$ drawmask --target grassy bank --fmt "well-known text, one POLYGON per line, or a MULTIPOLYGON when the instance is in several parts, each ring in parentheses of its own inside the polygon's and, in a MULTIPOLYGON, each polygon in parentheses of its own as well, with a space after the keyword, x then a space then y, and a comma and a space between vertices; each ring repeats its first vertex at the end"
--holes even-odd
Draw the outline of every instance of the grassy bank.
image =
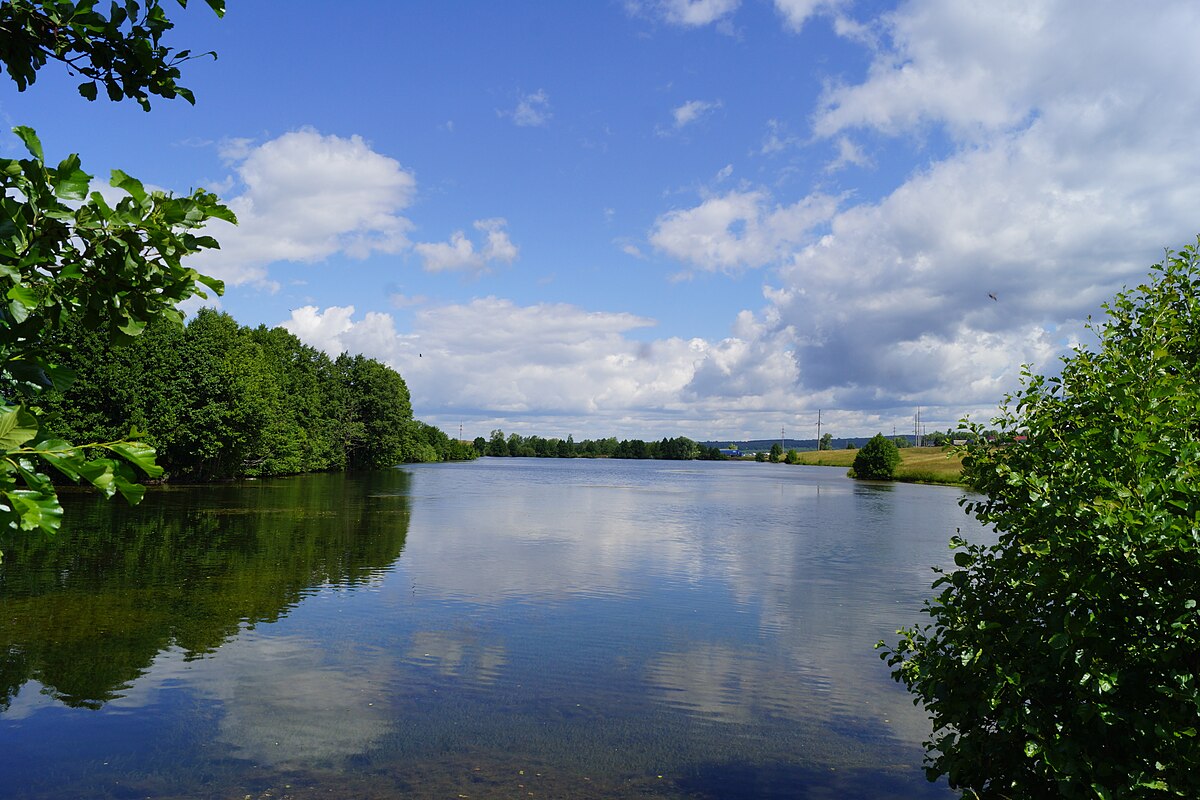
MULTIPOLYGON (((922 448, 900 448, 901 461, 894 474, 894 480, 908 482, 946 484, 961 484, 961 456, 952 453, 950 448, 922 448)), ((824 451, 803 451, 799 454, 800 464, 843 467, 849 469, 858 450, 828 450, 824 451)))

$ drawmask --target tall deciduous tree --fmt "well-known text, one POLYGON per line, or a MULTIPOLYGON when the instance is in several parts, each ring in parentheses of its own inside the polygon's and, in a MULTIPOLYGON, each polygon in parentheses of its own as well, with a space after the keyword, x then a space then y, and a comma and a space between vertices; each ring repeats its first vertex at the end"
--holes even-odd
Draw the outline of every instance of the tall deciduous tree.
POLYGON ((944 775, 968 796, 987 798, 1200 798, 1200 443, 1200 255, 1190 246, 1159 264, 1146 284, 1117 295, 1097 328, 1098 349, 1075 349, 1056 378, 1029 374, 994 422, 1002 444, 990 444, 980 425, 964 461, 964 475, 986 497, 966 502, 966 509, 1000 534, 992 547, 952 539, 957 569, 941 575, 934 584, 940 593, 925 604, 931 623, 902 630, 900 642, 882 653, 896 677, 923 701, 934 727, 926 752, 930 779, 944 775))

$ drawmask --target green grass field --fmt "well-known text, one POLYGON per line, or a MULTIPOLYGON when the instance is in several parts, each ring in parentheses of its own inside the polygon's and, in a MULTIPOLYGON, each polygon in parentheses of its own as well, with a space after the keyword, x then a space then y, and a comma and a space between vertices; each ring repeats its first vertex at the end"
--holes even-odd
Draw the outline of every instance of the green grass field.
MULTIPOLYGON (((922 448, 900 448, 901 462, 895 471, 894 480, 909 482, 948 484, 961 484, 961 456, 951 453, 951 448, 922 448)), ((828 450, 826 451, 802 451, 798 453, 801 464, 843 467, 849 469, 858 450, 828 450)))

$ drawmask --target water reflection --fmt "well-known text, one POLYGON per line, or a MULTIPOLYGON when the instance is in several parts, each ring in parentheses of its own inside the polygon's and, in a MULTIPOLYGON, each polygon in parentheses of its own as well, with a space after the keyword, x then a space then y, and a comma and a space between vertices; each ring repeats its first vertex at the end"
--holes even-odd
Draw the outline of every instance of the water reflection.
POLYGON ((574 598, 570 618, 580 622, 584 601, 603 600, 615 620, 586 617, 589 639, 610 636, 615 649, 647 627, 664 637, 638 655, 650 697, 713 719, 742 722, 768 712, 788 717, 878 721, 906 741, 921 742, 928 723, 888 679, 871 645, 912 621, 932 579, 931 564, 948 564, 947 539, 968 521, 956 504, 961 492, 954 488, 850 482, 836 470, 735 464, 681 470, 658 464, 628 468, 577 462, 538 464, 538 490, 498 500, 485 487, 491 471, 508 465, 492 461, 451 475, 439 467, 416 471, 415 489, 435 481, 446 493, 427 496, 414 508, 413 539, 404 561, 420 592, 480 614, 480 608, 499 607, 494 625, 507 633, 510 649, 536 647, 523 637, 530 627, 504 623, 522 617, 514 605, 536 601, 541 614, 574 598), (636 609, 616 611, 621 603, 636 604, 636 609), (626 613, 638 619, 631 630, 626 613))
POLYGON ((318 642, 299 637, 260 637, 251 635, 238 638, 223 648, 220 668, 199 674, 193 686, 201 695, 220 701, 225 711, 219 722, 217 740, 232 746, 232 755, 263 765, 296 766, 335 761, 367 751, 387 734, 393 724, 384 694, 380 689, 390 671, 387 661, 369 660, 374 673, 349 669, 342 663, 329 663, 318 642))
POLYGON ((399 471, 346 480, 339 476, 317 476, 243 484, 152 491, 137 509, 84 496, 68 498, 67 523, 57 537, 15 535, 3 544, 5 557, 0 569, 0 693, 0 709, 8 707, 23 684, 32 678, 64 705, 95 708, 122 696, 162 651, 176 647, 187 661, 209 654, 243 629, 276 620, 318 587, 351 587, 369 583, 398 558, 404 546, 409 516, 408 475, 399 471))
POLYGON ((0 582, 0 664, 8 712, 0 715, 0 795, 43 796, 443 796, 714 797, 946 797, 944 788, 925 786, 919 767, 925 717, 888 678, 870 645, 915 617, 934 563, 946 563, 948 535, 965 523, 954 489, 854 485, 835 470, 768 465, 486 460, 472 464, 424 466, 369 476, 325 476, 153 493, 137 511, 82 501, 70 513, 88 526, 53 541, 9 543, 0 582), (68 756, 41 741, 66 743, 68 756))
POLYGON ((415 663, 430 666, 443 676, 463 679, 471 683, 486 685, 494 684, 498 680, 501 670, 507 662, 505 646, 482 644, 477 637, 464 632, 438 631, 419 631, 413 634, 407 657, 415 663))

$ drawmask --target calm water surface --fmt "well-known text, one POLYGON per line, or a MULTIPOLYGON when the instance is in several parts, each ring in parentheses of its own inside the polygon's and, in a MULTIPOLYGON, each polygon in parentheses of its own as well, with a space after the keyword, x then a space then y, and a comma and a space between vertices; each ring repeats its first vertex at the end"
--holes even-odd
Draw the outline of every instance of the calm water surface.
POLYGON ((926 783, 919 765, 927 723, 872 650, 873 642, 916 620, 935 564, 949 564, 948 539, 958 527, 971 539, 986 536, 956 505, 962 491, 940 487, 854 483, 837 469, 744 463, 486 459, 470 464, 427 465, 368 475, 323 475, 151 492, 137 510, 74 496, 68 510, 71 529, 52 540, 7 537, 0 575, 0 798, 259 798, 374 797, 949 798, 949 789, 926 783))

